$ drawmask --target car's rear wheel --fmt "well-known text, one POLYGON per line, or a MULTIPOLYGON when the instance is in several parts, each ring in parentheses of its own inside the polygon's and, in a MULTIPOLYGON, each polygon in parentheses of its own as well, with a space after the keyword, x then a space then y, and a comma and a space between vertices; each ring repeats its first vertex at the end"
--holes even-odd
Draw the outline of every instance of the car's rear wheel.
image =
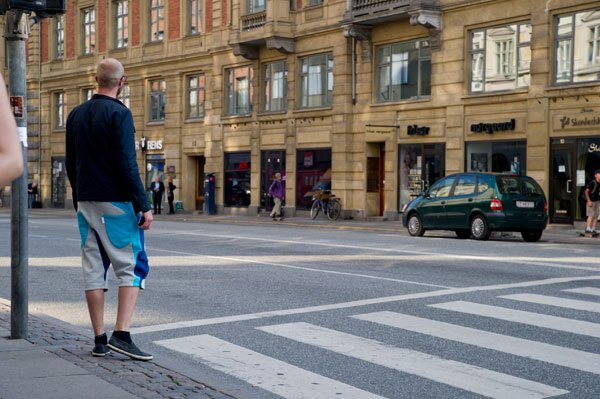
POLYGON ((456 230, 455 232, 458 238, 461 239, 466 239, 470 238, 471 234, 470 230, 456 230))
POLYGON ((408 219, 407 226, 409 234, 412 236, 422 236, 425 232, 424 228, 423 227, 421 219, 418 214, 414 213, 408 217, 408 219))
POLYGON ((484 216, 480 215, 476 215, 471 222, 471 227, 470 232, 474 239, 479 240, 485 240, 489 239, 491 232, 486 221, 484 216))
POLYGON ((521 234, 524 241, 529 242, 535 242, 539 241, 543 233, 543 230, 530 230, 528 231, 522 231, 521 234))

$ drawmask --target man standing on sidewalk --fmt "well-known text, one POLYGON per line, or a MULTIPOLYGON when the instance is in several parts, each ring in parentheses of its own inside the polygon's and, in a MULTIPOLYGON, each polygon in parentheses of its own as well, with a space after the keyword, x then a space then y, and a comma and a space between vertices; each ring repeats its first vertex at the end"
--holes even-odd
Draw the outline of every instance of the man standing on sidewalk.
POLYGON ((585 234, 597 234, 595 229, 600 210, 600 169, 594 172, 594 177, 586 187, 584 192, 586 200, 586 208, 587 224, 585 234))
POLYGON ((126 81, 125 69, 117 59, 103 59, 98 66, 95 79, 98 85, 98 92, 90 100, 74 108, 68 117, 66 128, 66 164, 80 231, 86 300, 95 336, 95 345, 92 351, 92 356, 105 356, 111 349, 137 360, 151 360, 153 356, 143 352, 132 342, 130 335, 130 323, 140 289, 144 289, 144 280, 148 272, 148 260, 144 247, 143 230, 149 229, 153 218, 140 177, 136 161, 133 119, 130 110, 116 98, 126 81), (111 263, 119 280, 117 320, 112 336, 108 342, 104 327, 104 298, 107 287, 107 272, 111 263))
POLYGON ((279 221, 282 219, 281 215, 281 211, 282 201, 284 197, 284 188, 282 183, 281 174, 279 172, 275 174, 275 178, 272 183, 269 189, 269 194, 273 197, 274 201, 274 206, 272 211, 270 215, 273 219, 279 221))

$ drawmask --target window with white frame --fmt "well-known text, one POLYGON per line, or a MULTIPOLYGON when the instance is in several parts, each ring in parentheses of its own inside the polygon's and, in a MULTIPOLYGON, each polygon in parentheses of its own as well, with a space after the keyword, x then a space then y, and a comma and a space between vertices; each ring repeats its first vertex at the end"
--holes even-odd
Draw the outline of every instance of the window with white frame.
POLYGON ((165 121, 166 91, 166 80, 151 80, 149 83, 149 95, 150 113, 149 118, 150 122, 165 121))
POLYGON ((470 78, 470 92, 475 93, 508 90, 512 90, 529 86, 530 80, 531 45, 531 23, 525 22, 474 30, 469 33, 470 78))
POLYGON ((580 12, 560 15, 555 18, 554 70, 554 84, 567 84, 600 81, 600 8, 580 12))
POLYGON ((62 14, 55 17, 54 28, 55 28, 54 33, 55 37, 54 46, 54 56, 56 59, 60 59, 64 57, 65 43, 65 34, 64 19, 64 15, 62 14))
POLYGON ((95 8, 87 8, 82 10, 82 53, 85 55, 89 54, 93 54, 95 50, 95 8))
POLYGON ((202 27, 201 29, 202 15, 202 0, 188 0, 188 35, 195 35, 201 33, 202 27))
POLYGON ((164 38, 164 29, 165 25, 164 8, 164 0, 150 0, 149 4, 150 4, 149 32, 150 36, 149 37, 149 42, 162 41, 164 38))
POLYGON ((240 115, 252 113, 252 106, 251 101, 253 92, 252 85, 252 75, 253 71, 251 66, 241 66, 243 67, 229 68, 225 70, 225 115, 240 115))
POLYGON ((63 92, 59 92, 54 94, 55 116, 55 122, 54 127, 57 129, 61 129, 66 127, 67 108, 66 101, 66 94, 63 92))
POLYGON ((263 99, 262 103, 263 107, 263 111, 269 112, 286 110, 287 96, 287 62, 284 60, 263 64, 263 99))
POLYGON ((265 0, 246 0, 247 10, 247 14, 251 14, 260 12, 265 10, 266 4, 265 0))
POLYGON ((187 106, 186 119, 199 119, 204 117, 205 105, 205 76, 202 74, 187 76, 187 106))
POLYGON ((117 97, 127 108, 130 108, 130 96, 131 94, 130 87, 128 84, 124 84, 126 85, 123 85, 120 92, 117 97))
POLYGON ((428 40, 418 40, 408 42, 396 43, 377 47, 377 102, 391 102, 429 96, 431 91, 431 52, 428 40))
POLYGON ((325 53, 299 58, 299 104, 300 108, 322 107, 331 105, 333 98, 333 55, 330 53, 325 53))
POLYGON ((115 48, 123 48, 127 47, 128 43, 129 18, 128 11, 128 0, 118 0, 114 2, 114 44, 115 48))

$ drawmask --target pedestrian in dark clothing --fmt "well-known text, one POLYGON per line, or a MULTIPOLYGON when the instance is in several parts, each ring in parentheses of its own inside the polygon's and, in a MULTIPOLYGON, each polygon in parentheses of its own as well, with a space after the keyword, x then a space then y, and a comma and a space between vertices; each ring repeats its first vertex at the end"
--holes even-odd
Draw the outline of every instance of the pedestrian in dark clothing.
POLYGON ((164 183, 160 180, 159 176, 156 176, 154 181, 151 186, 153 201, 154 210, 154 214, 161 214, 162 206, 163 192, 164 194, 165 188, 164 183))
POLYGON ((28 194, 28 208, 33 208, 33 205, 35 201, 37 201, 38 194, 39 194, 37 182, 33 181, 34 182, 29 183, 27 188, 28 194))
POLYGON ((100 61, 95 78, 98 85, 98 91, 90 100, 74 108, 67 117, 66 132, 66 169, 71 186, 80 234, 86 299, 95 337, 92 355, 102 357, 112 350, 137 360, 150 361, 154 356, 143 352, 132 342, 130 334, 130 324, 139 292, 143 288, 149 267, 144 245, 144 231, 150 228, 153 218, 139 173, 135 150, 134 124, 131 112, 117 98, 126 81, 124 68, 117 59, 108 58, 100 61), (112 265, 119 281, 118 304, 115 328, 109 341, 104 326, 104 305, 105 293, 108 289, 107 270, 112 265))
POLYGON ((281 214, 281 210, 282 202, 284 198, 284 189, 283 184, 281 178, 281 173, 276 173, 275 178, 272 183, 269 189, 269 195, 273 198, 274 202, 274 206, 272 211, 270 215, 274 220, 280 221, 282 218, 281 214))
POLYGON ((167 197, 169 206, 169 214, 175 214, 174 203, 174 191, 176 187, 173 183, 173 178, 170 176, 168 179, 167 193, 167 197))

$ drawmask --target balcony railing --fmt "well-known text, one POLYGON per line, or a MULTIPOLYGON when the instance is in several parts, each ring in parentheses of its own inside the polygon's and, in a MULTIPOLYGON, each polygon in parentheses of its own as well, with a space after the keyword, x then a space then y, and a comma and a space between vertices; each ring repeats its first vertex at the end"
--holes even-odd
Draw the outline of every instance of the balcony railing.
POLYGON ((242 31, 249 31, 263 27, 266 23, 266 19, 267 15, 265 10, 260 12, 247 15, 241 17, 242 31))
POLYGON ((409 0, 352 0, 352 9, 354 12, 359 11, 368 11, 374 9, 388 9, 409 6, 410 2, 409 0))

